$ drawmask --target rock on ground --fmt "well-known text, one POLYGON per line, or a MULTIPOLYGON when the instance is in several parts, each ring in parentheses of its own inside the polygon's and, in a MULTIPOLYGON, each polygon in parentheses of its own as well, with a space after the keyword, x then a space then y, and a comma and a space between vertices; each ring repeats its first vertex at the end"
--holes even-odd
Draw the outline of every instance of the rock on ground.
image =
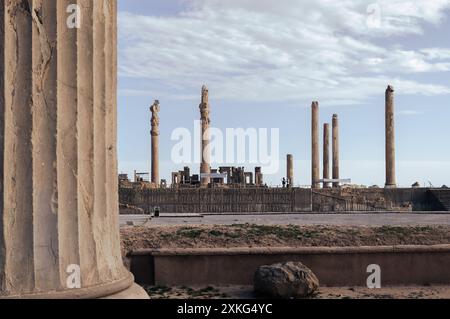
POLYGON ((315 274, 308 268, 300 262, 288 262, 273 265, 260 267, 256 272, 254 278, 254 285, 255 293, 262 296, 274 298, 288 299, 293 298, 304 298, 312 295, 319 289, 319 281, 315 274))

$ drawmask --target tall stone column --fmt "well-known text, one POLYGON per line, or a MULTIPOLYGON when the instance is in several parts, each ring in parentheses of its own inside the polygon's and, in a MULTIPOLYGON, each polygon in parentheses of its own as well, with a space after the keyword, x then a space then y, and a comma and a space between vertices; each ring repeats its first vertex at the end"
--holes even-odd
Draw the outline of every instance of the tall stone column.
MULTIPOLYGON (((202 136, 201 145, 202 145, 201 150, 202 152, 201 157, 201 161, 202 159, 200 170, 201 174, 210 174, 211 170, 210 161, 210 134, 209 130, 210 126, 210 115, 209 92, 207 86, 202 86, 202 98, 200 106, 201 120, 201 132, 202 136)), ((204 187, 208 186, 210 182, 210 177, 201 178, 201 186, 204 187)))
POLYGON ((290 187, 293 187, 294 185, 294 162, 293 155, 289 154, 288 156, 287 154, 287 181, 290 187))
POLYGON ((395 143, 395 135, 394 102, 394 88, 389 85, 386 90, 385 112, 386 120, 385 118, 386 129, 385 127, 386 133, 386 188, 395 188, 396 184, 395 143))
MULTIPOLYGON (((334 113, 332 120, 332 176, 334 180, 339 180, 340 178, 340 166, 339 143, 339 122, 338 115, 334 113)), ((334 188, 338 188, 340 185, 339 181, 332 184, 334 188)))
POLYGON ((319 138, 319 102, 313 102, 312 105, 312 185, 311 183, 313 189, 320 189, 320 184, 319 182, 320 178, 320 161, 319 138))
POLYGON ((151 175, 151 182, 159 187, 160 182, 159 167, 159 138, 160 132, 159 127, 160 121, 159 116, 160 108, 159 101, 156 100, 150 108, 152 114, 151 123, 151 161, 152 159, 151 168, 152 166, 151 175))
POLYGON ((0 297, 53 298, 92 298, 103 297, 127 290, 133 285, 133 276, 123 267, 119 237, 116 138, 116 74, 117 70, 116 39, 116 0, 78 0, 80 24, 78 29, 70 23, 73 0, 5 0, 0 2, 0 257, 0 297), (71 279, 74 286, 67 283, 71 279), (81 286, 77 282, 79 277, 81 286))
MULTIPOLYGON (((323 179, 330 179, 330 130, 329 125, 327 122, 325 125, 324 123, 323 142, 323 179)), ((330 188, 330 184, 328 183, 324 183, 323 186, 325 188, 330 188)))

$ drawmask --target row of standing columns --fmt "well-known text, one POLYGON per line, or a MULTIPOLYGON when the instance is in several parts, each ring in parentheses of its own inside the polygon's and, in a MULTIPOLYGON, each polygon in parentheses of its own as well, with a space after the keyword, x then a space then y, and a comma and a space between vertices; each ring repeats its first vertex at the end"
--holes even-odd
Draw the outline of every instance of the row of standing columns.
MULTIPOLYGON (((332 171, 331 173, 333 181, 332 185, 324 181, 330 180, 330 127, 329 123, 325 123, 323 127, 323 188, 330 188, 331 187, 336 188, 340 186, 339 180, 340 178, 339 133, 339 122, 338 115, 334 114, 332 120, 331 149, 332 147, 332 171)), ((395 166, 395 137, 394 114, 394 90, 392 86, 388 86, 386 93, 385 113, 386 117, 386 188, 391 188, 396 187, 395 166)), ((210 183, 210 177, 206 177, 211 173, 210 158, 209 132, 210 122, 210 116, 209 93, 207 87, 203 85, 202 90, 202 98, 200 106, 201 120, 201 132, 202 136, 201 145, 201 161, 200 172, 202 176, 200 184, 204 187, 210 183)), ((311 126, 312 132, 312 137, 311 141, 312 149, 312 169, 311 173, 312 177, 311 187, 314 189, 319 189, 321 184, 320 175, 319 124, 319 102, 312 102, 312 122, 311 126)), ((158 114, 160 110, 159 102, 155 101, 151 108, 152 116, 151 126, 152 146, 152 183, 159 185, 159 118, 158 114)), ((287 157, 287 181, 289 185, 294 185, 294 162, 293 157, 290 153, 287 157)))
MULTIPOLYGON (((385 101, 385 136, 386 148, 385 153, 386 179, 385 188, 394 188, 397 186, 396 181, 395 131, 395 117, 394 88, 390 85, 386 88, 385 101)), ((319 102, 312 102, 312 141, 312 188, 316 189, 320 188, 320 162, 319 139, 319 102)), ((338 115, 334 114, 332 120, 332 179, 335 180, 332 187, 339 187, 340 169, 339 146, 339 124, 338 115)), ((325 122, 323 133, 323 180, 330 180, 330 156, 329 152, 330 146, 330 141, 329 124, 325 122)), ((323 182, 323 188, 330 188, 330 184, 323 182)))
MULTIPOLYGON (((311 184, 313 189, 320 189, 320 161, 319 138, 320 140, 319 131, 319 102, 313 102, 312 106, 312 182, 311 184)), ((339 157, 339 126, 338 115, 334 113, 332 121, 332 176, 333 180, 339 180, 340 176, 339 157)), ((323 180, 330 180, 330 127, 329 123, 325 123, 323 127, 323 180)), ((331 184, 323 182, 323 188, 330 188, 331 184)), ((339 182, 333 183, 333 187, 339 187, 339 182)))

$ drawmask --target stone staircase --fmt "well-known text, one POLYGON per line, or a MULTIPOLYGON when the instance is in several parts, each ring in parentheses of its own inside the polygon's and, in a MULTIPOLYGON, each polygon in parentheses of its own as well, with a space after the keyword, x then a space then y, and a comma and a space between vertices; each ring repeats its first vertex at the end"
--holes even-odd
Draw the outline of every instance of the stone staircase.
POLYGON ((446 211, 450 211, 450 189, 436 189, 430 191, 433 196, 437 202, 441 207, 442 210, 446 211))

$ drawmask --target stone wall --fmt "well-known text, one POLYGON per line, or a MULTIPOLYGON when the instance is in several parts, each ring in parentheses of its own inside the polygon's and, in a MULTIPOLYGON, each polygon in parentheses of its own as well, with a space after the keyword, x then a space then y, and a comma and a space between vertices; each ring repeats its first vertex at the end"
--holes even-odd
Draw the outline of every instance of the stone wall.
POLYGON ((328 287, 365 286, 368 277, 367 266, 371 264, 381 265, 383 285, 417 285, 450 284, 450 245, 439 246, 411 246, 349 247, 342 248, 330 247, 276 248, 189 249, 168 249, 141 251, 133 252, 130 257, 130 267, 138 283, 149 285, 178 286, 203 285, 251 285, 253 281, 253 275, 260 266, 289 261, 301 261, 317 275, 322 286, 328 287))
POLYGON ((439 207, 428 189, 330 189, 314 190, 297 188, 293 189, 283 189, 249 188, 247 189, 160 189, 156 190, 146 189, 141 190, 127 189, 120 189, 120 200, 121 204, 133 205, 142 209, 147 213, 153 212, 154 207, 160 207, 162 213, 258 213, 309 212, 378 211, 434 211, 439 207))
POLYGON ((154 207, 161 207, 161 212, 174 213, 242 213, 259 212, 263 213, 270 212, 306 212, 311 210, 311 192, 307 189, 274 189, 250 188, 248 189, 170 189, 146 190, 120 189, 120 196, 121 203, 135 206, 143 209, 147 212, 152 212, 154 207))
POLYGON ((406 189, 386 189, 382 188, 376 189, 342 189, 314 190, 312 198, 314 211, 398 211, 429 211, 436 210, 436 204, 434 199, 430 194, 429 189, 418 188, 416 189, 410 188, 406 189))

